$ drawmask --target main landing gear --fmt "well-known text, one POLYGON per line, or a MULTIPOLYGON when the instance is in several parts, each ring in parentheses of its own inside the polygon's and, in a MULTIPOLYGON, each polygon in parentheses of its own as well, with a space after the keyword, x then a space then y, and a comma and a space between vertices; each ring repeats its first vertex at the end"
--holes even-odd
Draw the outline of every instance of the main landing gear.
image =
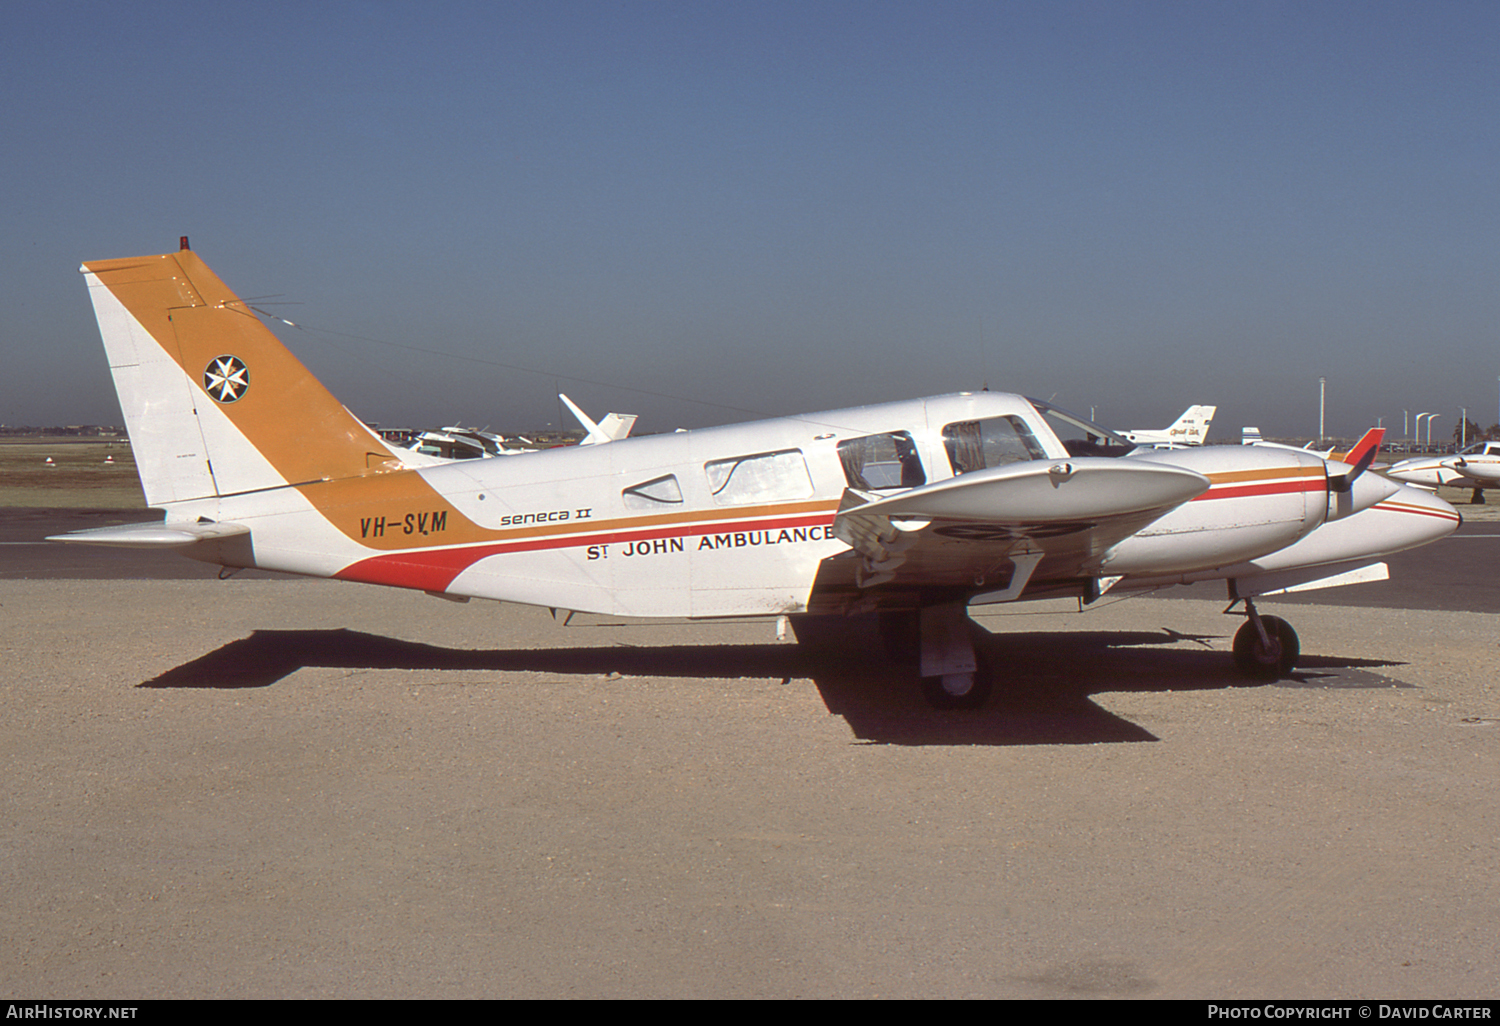
POLYGON ((916 663, 923 696, 930 706, 940 709, 974 709, 983 705, 992 690, 994 674, 974 642, 987 632, 969 618, 966 603, 957 602, 922 607, 919 611, 885 613, 881 615, 880 630, 887 653, 903 662, 916 663))
POLYGON ((1300 656, 1300 644, 1297 634, 1287 622, 1279 617, 1259 614, 1252 599, 1244 600, 1247 621, 1236 634, 1233 643, 1233 653, 1236 664, 1244 671, 1259 679, 1274 680, 1289 674, 1300 656))
MULTIPOLYGON (((847 617, 837 614, 795 615, 790 618, 800 644, 815 648, 862 652, 868 657, 873 647, 883 648, 885 657, 916 677, 926 703, 939 710, 973 710, 984 706, 996 684, 996 669, 990 662, 987 631, 969 618, 966 603, 960 601, 847 617)), ((1262 681, 1276 680, 1291 673, 1300 657, 1300 640, 1290 625, 1279 617, 1260 614, 1252 599, 1237 597, 1232 581, 1228 613, 1243 601, 1246 621, 1235 635, 1232 648, 1234 660, 1243 672, 1262 681)))
POLYGON ((993 686, 993 676, 981 664, 976 670, 922 677, 921 685, 924 698, 931 707, 938 709, 975 709, 981 707, 987 699, 993 686))
POLYGON ((909 609, 895 609, 846 617, 838 614, 791 615, 791 625, 800 644, 812 649, 860 653, 868 658, 874 649, 883 649, 884 658, 917 679, 926 702, 938 709, 976 709, 983 705, 992 690, 995 676, 984 655, 981 641, 989 633, 968 617, 966 603, 960 601, 909 609))

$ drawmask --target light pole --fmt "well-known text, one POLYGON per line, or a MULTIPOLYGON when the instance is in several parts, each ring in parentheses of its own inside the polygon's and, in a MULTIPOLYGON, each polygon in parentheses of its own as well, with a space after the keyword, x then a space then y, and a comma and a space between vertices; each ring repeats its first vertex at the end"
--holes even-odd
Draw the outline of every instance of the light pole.
POLYGON ((1319 376, 1319 389, 1320 393, 1319 406, 1319 444, 1322 445, 1325 435, 1326 382, 1326 377, 1319 376))
POLYGON ((1460 446, 1460 450, 1466 447, 1467 407, 1461 407, 1461 427, 1460 431, 1461 435, 1460 446))
POLYGON ((1434 415, 1429 412, 1421 412, 1416 415, 1413 422, 1414 426, 1413 442, 1417 444, 1421 444, 1422 430, 1422 422, 1423 418, 1429 418, 1434 415))
POLYGON ((1432 413, 1429 417, 1427 424, 1426 446, 1429 451, 1431 448, 1431 433, 1432 423, 1435 418, 1441 414, 1438 413, 1432 413))
POLYGON ((1409 415, 1409 411, 1403 408, 1403 441, 1410 441, 1409 415))

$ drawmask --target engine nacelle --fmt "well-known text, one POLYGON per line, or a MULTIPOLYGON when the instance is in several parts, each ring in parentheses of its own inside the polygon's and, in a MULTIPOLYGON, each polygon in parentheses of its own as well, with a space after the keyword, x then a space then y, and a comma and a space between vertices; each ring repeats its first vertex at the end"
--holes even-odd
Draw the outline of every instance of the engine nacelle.
POLYGON ((1242 562, 1289 546, 1324 522, 1330 510, 1327 463, 1313 452, 1251 446, 1216 446, 1192 449, 1139 451, 1121 459, 1165 463, 1197 471, 1210 479, 1211 487, 1197 498, 1178 507, 1109 550, 1100 560, 1097 572, 1110 575, 1147 574, 1209 568, 1242 562))

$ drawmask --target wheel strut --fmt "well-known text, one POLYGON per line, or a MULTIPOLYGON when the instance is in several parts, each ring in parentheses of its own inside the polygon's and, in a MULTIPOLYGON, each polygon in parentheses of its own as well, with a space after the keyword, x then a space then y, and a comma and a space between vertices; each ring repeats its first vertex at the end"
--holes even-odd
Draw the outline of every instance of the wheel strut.
POLYGON ((1291 672, 1300 657, 1300 643, 1295 632, 1285 620, 1274 616, 1262 616, 1255 607, 1253 600, 1248 597, 1235 600, 1244 602, 1246 621, 1235 635, 1232 647, 1235 661, 1242 669, 1261 679, 1275 679, 1291 672))
POLYGON ((1243 600, 1248 621, 1253 625, 1262 646, 1269 648, 1271 644, 1271 638, 1266 629, 1265 623, 1255 607, 1253 599, 1247 597, 1243 600))

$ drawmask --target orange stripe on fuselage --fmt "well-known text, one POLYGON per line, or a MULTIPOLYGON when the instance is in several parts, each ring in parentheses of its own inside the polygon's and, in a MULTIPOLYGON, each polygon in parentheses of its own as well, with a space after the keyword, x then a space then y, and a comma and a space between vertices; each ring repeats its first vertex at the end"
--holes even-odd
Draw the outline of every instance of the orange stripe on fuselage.
POLYGON ((1235 471, 1207 474, 1211 483, 1210 489, 1191 501, 1197 501, 1322 491, 1326 488, 1326 477, 1318 468, 1290 467, 1281 469, 1235 471))
MULTIPOLYGON (((324 482, 300 488, 317 510, 341 532, 367 549, 394 551, 483 544, 508 544, 521 541, 614 531, 650 529, 722 518, 731 515, 738 519, 833 512, 839 503, 830 500, 738 508, 733 510, 696 510, 603 520, 574 518, 547 524, 509 528, 488 528, 462 515, 414 470, 381 477, 324 482), (445 513, 444 529, 438 537, 405 529, 405 516, 430 516, 445 513), (401 529, 388 528, 377 535, 370 529, 370 520, 381 516, 388 524, 401 523, 401 529)), ((530 456, 511 456, 505 460, 537 458, 530 456)), ((496 519, 510 509, 494 513, 496 519)))
POLYGON ((338 579, 442 591, 463 571, 483 559, 495 555, 689 537, 793 530, 831 526, 837 503, 804 503, 778 507, 747 508, 739 513, 752 513, 751 517, 737 516, 733 519, 707 518, 701 513, 617 520, 567 528, 566 534, 553 530, 512 531, 506 540, 483 544, 390 553, 363 559, 333 574, 338 579))

